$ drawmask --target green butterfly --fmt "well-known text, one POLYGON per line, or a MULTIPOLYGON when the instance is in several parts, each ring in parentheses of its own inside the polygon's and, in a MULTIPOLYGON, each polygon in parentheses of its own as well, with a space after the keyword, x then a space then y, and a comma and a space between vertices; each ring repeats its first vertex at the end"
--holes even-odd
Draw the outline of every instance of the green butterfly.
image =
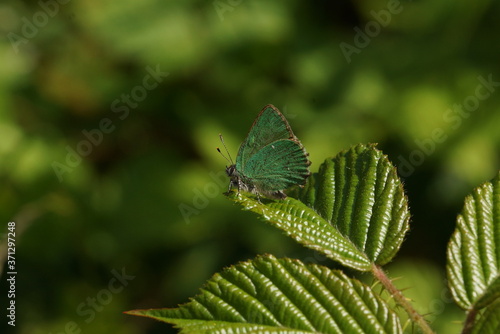
POLYGON ((241 190, 282 200, 288 196, 282 191, 294 185, 303 186, 310 173, 308 168, 311 163, 307 158, 308 154, 298 139, 293 133, 291 128, 284 116, 277 108, 270 104, 263 108, 255 120, 246 138, 240 147, 235 163, 226 168, 226 172, 230 179, 229 191, 234 187, 241 190))

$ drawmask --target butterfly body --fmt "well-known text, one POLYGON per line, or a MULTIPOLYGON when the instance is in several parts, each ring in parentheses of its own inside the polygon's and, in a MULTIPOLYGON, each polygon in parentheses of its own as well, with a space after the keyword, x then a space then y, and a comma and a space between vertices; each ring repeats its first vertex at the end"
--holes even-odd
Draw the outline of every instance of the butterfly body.
POLYGON ((229 188, 236 187, 239 191, 241 190, 274 198, 282 199, 287 197, 283 190, 295 185, 303 185, 310 174, 309 169, 310 162, 307 157, 308 156, 299 140, 293 133, 285 117, 272 105, 267 105, 261 111, 254 122, 245 140, 241 145, 236 159, 236 163, 226 168, 226 172, 231 180, 229 188))

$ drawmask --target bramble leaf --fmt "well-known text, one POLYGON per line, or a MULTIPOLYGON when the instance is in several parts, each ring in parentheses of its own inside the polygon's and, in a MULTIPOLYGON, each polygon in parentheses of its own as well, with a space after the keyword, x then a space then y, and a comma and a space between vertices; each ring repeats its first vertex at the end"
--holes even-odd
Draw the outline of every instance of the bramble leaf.
POLYGON ((474 334, 496 334, 500 332, 500 301, 497 301, 490 305, 486 307, 485 311, 481 315, 478 321, 474 326, 472 332, 474 334))
POLYGON ((371 270, 372 264, 382 265, 390 262, 399 249, 408 228, 409 216, 408 205, 401 181, 398 177, 395 168, 383 154, 372 145, 359 145, 340 153, 336 157, 327 159, 320 167, 318 172, 310 176, 305 188, 298 192, 297 199, 288 197, 284 200, 255 199, 242 193, 231 192, 229 198, 240 204, 246 209, 260 214, 264 219, 282 230, 294 239, 307 247, 314 249, 347 266, 358 270, 367 271, 371 270))
POLYGON ((464 207, 461 214, 457 218, 457 226, 449 242, 447 256, 447 271, 452 294, 459 306, 467 310, 474 309, 478 310, 490 304, 500 297, 500 172, 493 180, 482 185, 475 189, 472 194, 466 197, 464 207))
POLYGON ((356 280, 351 279, 339 271, 313 264, 305 264, 297 260, 287 259, 277 259, 269 254, 230 267, 211 278, 201 290, 200 294, 192 298, 190 302, 174 309, 137 310, 126 312, 129 314, 148 317, 172 324, 182 329, 181 333, 224 333, 228 334, 257 333, 403 333, 397 316, 380 297, 373 293, 369 287, 356 280))

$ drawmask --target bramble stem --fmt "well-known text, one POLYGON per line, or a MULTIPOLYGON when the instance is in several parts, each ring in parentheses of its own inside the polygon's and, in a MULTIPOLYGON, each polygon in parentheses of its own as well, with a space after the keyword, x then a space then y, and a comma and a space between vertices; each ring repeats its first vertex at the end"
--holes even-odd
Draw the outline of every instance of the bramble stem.
POLYGON ((423 333, 430 334, 434 334, 434 331, 430 327, 426 320, 416 311, 408 300, 404 296, 400 290, 396 288, 392 281, 390 280, 382 269, 376 265, 372 265, 372 272, 385 288, 392 296, 396 302, 398 304, 406 311, 412 322, 418 325, 421 329, 423 333))
POLYGON ((463 334, 467 334, 471 332, 472 329, 475 322, 475 317, 476 319, 477 311, 474 309, 472 309, 467 312, 467 315, 465 323, 461 333, 463 334))

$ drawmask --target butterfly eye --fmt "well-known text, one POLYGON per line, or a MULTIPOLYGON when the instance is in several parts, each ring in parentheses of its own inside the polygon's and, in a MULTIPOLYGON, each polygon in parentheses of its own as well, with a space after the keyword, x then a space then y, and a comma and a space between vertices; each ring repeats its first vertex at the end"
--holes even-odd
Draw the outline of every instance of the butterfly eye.
POLYGON ((227 175, 231 177, 231 175, 232 177, 235 171, 235 167, 236 166, 232 165, 228 167, 226 167, 226 171, 227 175))

